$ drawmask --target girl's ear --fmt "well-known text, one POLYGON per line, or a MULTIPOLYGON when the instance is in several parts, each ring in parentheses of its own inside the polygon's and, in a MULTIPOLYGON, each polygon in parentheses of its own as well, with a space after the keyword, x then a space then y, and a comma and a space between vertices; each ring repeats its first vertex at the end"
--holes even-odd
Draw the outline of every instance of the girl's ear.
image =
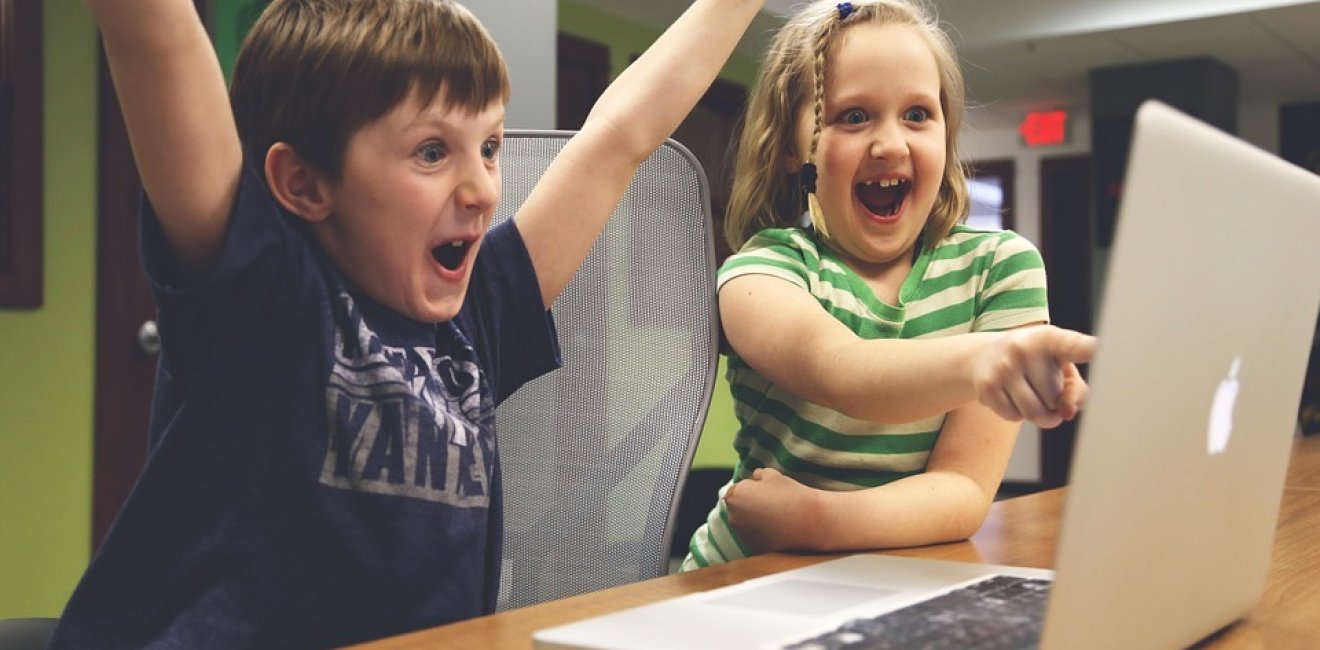
POLYGON ((331 205, 320 174, 306 163, 290 144, 279 142, 271 146, 266 155, 264 170, 268 186, 276 199, 286 210, 310 222, 318 222, 331 215, 331 205))
MULTIPOLYGON (((781 142, 779 158, 779 167, 782 172, 788 174, 794 174, 798 173, 806 161, 806 155, 797 151, 798 147, 797 136, 791 138, 786 138, 781 142)), ((794 125, 791 132, 796 134, 798 127, 794 125)))
POLYGON ((787 174, 793 174, 798 173, 805 162, 793 151, 786 151, 780 154, 780 167, 783 172, 787 174))

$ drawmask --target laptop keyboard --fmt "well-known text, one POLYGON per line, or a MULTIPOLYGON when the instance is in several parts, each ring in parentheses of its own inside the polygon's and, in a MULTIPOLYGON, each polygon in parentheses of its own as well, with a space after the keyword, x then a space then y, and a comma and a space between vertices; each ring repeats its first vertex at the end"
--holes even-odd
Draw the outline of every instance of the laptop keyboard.
POLYGON ((828 632, 787 646, 785 650, 854 650, 974 648, 981 649, 1035 648, 1038 644, 1049 585, 1048 580, 997 575, 912 605, 874 617, 851 620, 828 632))

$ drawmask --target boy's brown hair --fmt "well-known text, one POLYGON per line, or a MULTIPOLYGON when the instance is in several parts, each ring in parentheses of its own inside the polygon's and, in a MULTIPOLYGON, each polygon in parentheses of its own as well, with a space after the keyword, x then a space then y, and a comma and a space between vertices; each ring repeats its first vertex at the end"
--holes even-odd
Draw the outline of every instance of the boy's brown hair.
POLYGON ((237 58, 229 95, 246 157, 260 166, 272 144, 285 141, 308 163, 332 181, 339 181, 348 140, 358 129, 384 115, 415 92, 424 99, 442 93, 446 107, 478 112, 497 100, 507 104, 510 84, 504 59, 488 32, 467 9, 449 0, 275 0, 266 7, 250 31, 237 58))

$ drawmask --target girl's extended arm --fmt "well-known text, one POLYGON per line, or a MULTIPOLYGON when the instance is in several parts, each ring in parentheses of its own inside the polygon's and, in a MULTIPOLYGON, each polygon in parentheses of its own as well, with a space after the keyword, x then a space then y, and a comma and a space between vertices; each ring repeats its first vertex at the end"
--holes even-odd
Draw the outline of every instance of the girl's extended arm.
POLYGON ((185 276, 207 271, 218 253, 240 176, 242 153, 220 66, 205 30, 191 0, 87 0, 101 31, 109 66, 142 182, 185 276))
POLYGON ((946 413, 976 399, 1007 420, 1026 419, 1042 427, 1053 427, 1075 415, 1087 389, 1073 364, 1089 360, 1095 345, 1094 337, 1049 326, 1028 327, 999 333, 978 333, 927 339, 862 339, 822 309, 818 302, 802 289, 782 279, 765 275, 746 275, 727 281, 718 293, 721 322, 729 344, 746 363, 773 382, 806 399, 860 419, 882 422, 906 422, 946 413))
POLYGON ((773 470, 757 470, 756 477, 736 483, 725 496, 730 522, 744 542, 761 552, 779 550, 840 551, 915 546, 966 539, 980 527, 993 500, 1011 453, 1019 424, 1005 421, 980 404, 970 403, 948 414, 925 472, 878 487, 851 492, 826 491, 807 487, 773 470))
POLYGON ((710 85, 764 0, 698 0, 636 61, 615 80, 598 100, 579 133, 565 147, 514 217, 537 272, 545 305, 550 305, 576 271, 621 198, 638 166, 673 132, 710 85))

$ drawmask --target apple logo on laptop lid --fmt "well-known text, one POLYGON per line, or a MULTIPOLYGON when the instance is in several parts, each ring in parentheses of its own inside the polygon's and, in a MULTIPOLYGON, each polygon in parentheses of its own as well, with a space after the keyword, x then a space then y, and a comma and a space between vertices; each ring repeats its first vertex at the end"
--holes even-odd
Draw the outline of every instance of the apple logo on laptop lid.
POLYGON ((1207 448, 1210 455, 1217 455, 1223 453, 1227 446, 1232 433, 1234 408, 1239 391, 1238 375, 1241 363, 1241 356, 1233 358, 1227 376, 1220 381, 1211 406, 1207 436, 1207 448))

